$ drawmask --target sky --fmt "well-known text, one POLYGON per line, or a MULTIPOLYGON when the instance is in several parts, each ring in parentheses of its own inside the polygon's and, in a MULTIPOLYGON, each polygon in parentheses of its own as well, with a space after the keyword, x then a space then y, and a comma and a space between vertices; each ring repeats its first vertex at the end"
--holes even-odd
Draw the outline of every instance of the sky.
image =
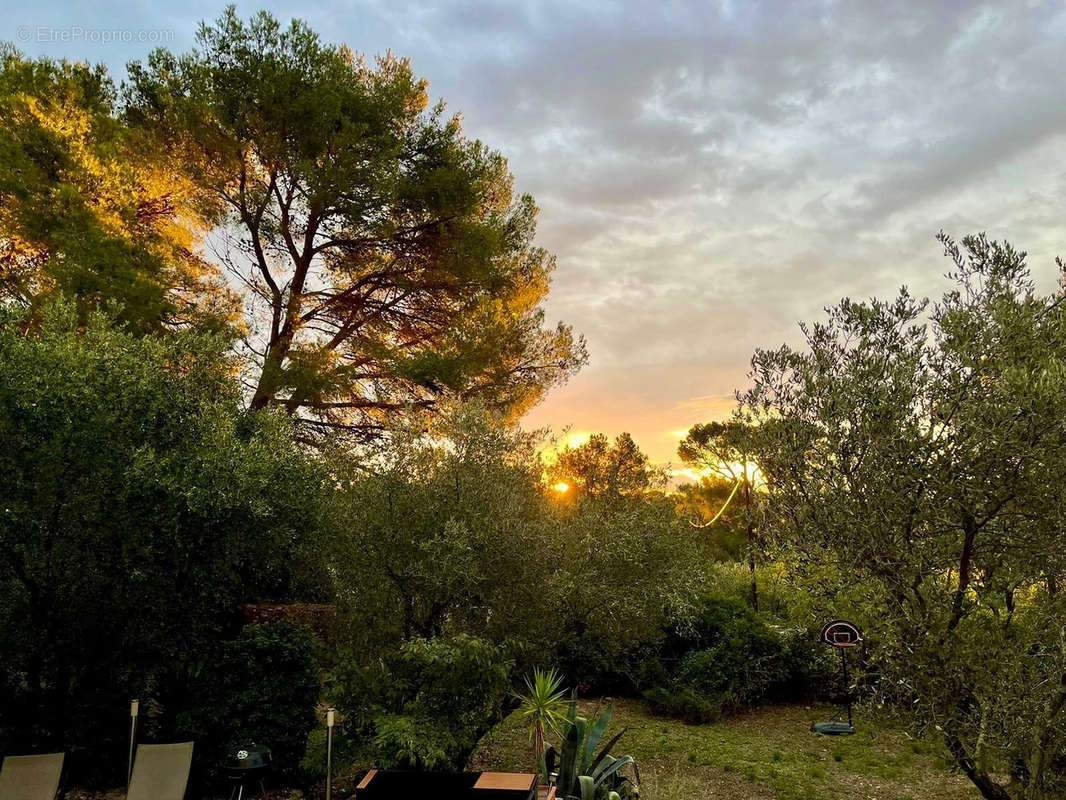
MULTIPOLYGON (((948 265, 934 236, 941 229, 956 237, 981 230, 1027 251, 1039 287, 1050 291, 1058 278, 1054 258, 1066 245, 1066 2, 847 1, 833 2, 590 2, 360 0, 334 3, 238 3, 242 16, 265 7, 281 19, 303 18, 326 39, 370 55, 389 51, 410 58, 417 73, 429 79, 431 95, 463 115, 464 130, 507 156, 519 190, 533 194, 541 209, 537 240, 558 258, 547 315, 574 325, 588 340, 590 364, 527 416, 527 427, 569 428, 576 440, 590 431, 629 432, 655 461, 675 461, 676 441, 692 423, 728 416, 755 348, 801 343, 798 321, 815 319, 842 297, 890 296, 904 283, 918 296, 942 292, 948 265)), ((142 58, 158 44, 182 51, 192 46, 197 23, 217 17, 222 3, 39 0, 33 4, 1 1, 7 38, 28 54, 105 62, 120 79, 127 61, 142 58)))

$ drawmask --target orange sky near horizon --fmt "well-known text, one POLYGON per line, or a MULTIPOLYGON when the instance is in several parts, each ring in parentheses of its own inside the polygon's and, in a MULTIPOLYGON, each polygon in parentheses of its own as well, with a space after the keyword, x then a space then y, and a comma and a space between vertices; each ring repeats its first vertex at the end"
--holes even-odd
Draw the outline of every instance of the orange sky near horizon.
MULTIPOLYGON (((712 374, 708 366, 695 363, 681 364, 645 364, 626 367, 597 367, 593 351, 590 364, 563 386, 551 390, 542 402, 523 417, 523 426, 528 430, 549 426, 557 435, 569 428, 567 442, 578 443, 590 433, 603 433, 612 438, 623 432, 629 432, 641 448, 654 462, 680 469, 683 465, 676 453, 678 443, 693 424, 727 418, 736 405, 730 380, 732 371, 712 374), (662 403, 663 395, 682 399, 670 403, 662 403)), ((743 386, 744 375, 738 373, 736 386, 743 386)))

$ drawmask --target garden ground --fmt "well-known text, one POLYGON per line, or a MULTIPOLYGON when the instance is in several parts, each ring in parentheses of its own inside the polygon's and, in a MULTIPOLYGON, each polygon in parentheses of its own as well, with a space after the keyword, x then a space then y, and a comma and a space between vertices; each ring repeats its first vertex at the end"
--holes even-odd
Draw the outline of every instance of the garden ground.
MULTIPOLYGON (((964 776, 950 770, 941 747, 936 742, 914 739, 896 724, 856 718, 858 733, 851 737, 821 737, 809 731, 812 721, 831 718, 835 710, 827 707, 769 706, 709 725, 688 725, 679 721, 652 716, 643 701, 617 699, 608 735, 624 727, 628 730, 613 752, 631 754, 638 760, 643 800, 771 800, 778 797, 782 800, 902 800, 906 798, 935 798, 939 800, 972 800, 980 795, 964 776)), ((484 739, 472 757, 471 769, 528 770, 533 766, 528 731, 514 714, 484 739)), ((588 702, 582 709, 591 712, 596 702, 588 702)))

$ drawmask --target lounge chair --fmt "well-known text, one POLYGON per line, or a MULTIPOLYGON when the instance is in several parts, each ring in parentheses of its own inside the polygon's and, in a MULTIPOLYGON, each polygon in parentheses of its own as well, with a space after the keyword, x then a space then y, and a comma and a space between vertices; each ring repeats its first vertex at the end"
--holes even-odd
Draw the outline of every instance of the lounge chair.
POLYGON ((128 792, 126 800, 183 800, 189 777, 193 752, 193 742, 152 745, 138 745, 128 792))
POLYGON ((0 769, 0 800, 54 800, 58 790, 64 762, 64 753, 42 755, 6 756, 0 769))

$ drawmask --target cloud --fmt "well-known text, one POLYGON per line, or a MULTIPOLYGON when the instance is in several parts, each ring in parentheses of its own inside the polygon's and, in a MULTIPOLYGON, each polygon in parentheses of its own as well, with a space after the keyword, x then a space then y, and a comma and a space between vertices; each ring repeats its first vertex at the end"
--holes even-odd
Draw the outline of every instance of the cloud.
MULTIPOLYGON (((1061 200, 1066 183, 1066 112, 1060 81, 1066 10, 1061 2, 789 1, 694 0, 665 3, 553 0, 361 0, 325 8, 266 2, 279 17, 303 16, 328 39, 371 54, 390 50, 409 57, 437 95, 462 112, 466 130, 507 154, 521 190, 533 192, 541 206, 539 241, 557 255, 559 265, 548 310, 586 333, 593 358, 588 368, 531 415, 531 422, 573 423, 582 430, 632 430, 657 459, 669 459, 675 444, 662 437, 722 408, 685 405, 700 397, 727 397, 743 381, 753 348, 798 340, 796 321, 819 317, 821 308, 845 295, 891 294, 904 282, 918 294, 939 291, 945 264, 932 237, 941 226, 957 236, 982 228, 1028 249, 1041 286, 1048 288, 1056 278, 1052 257, 1063 245, 1061 200)), ((130 8, 113 0, 73 7, 54 0, 16 12, 11 23, 174 28, 178 47, 187 46, 196 22, 219 11, 203 1, 163 12, 147 4, 130 8)), ((48 53, 121 63, 132 54, 75 44, 41 46, 48 53)))

